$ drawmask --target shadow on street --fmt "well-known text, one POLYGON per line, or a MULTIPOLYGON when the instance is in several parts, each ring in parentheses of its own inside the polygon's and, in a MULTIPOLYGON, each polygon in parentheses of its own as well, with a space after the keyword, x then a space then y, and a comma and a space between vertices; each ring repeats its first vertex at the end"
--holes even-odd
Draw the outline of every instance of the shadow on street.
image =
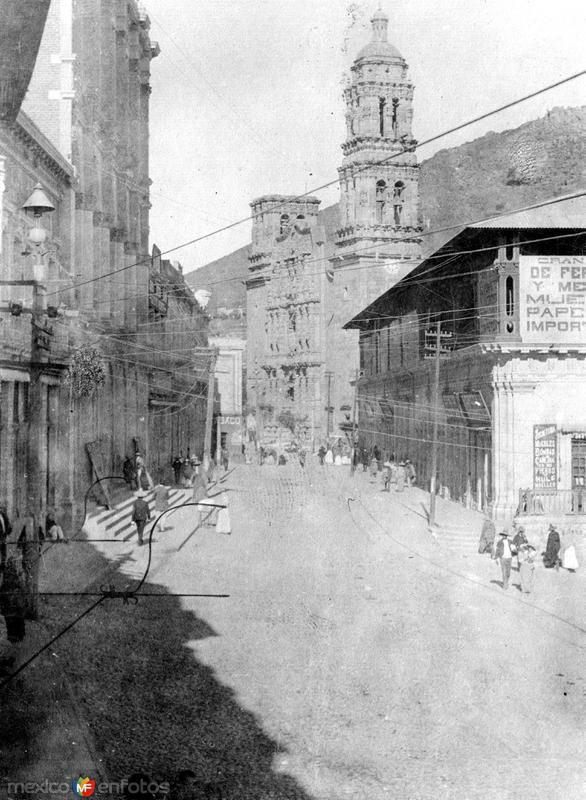
MULTIPOLYGON (((273 757, 285 751, 264 733, 254 716, 239 705, 233 691, 218 681, 211 669, 196 660, 189 643, 217 635, 204 620, 183 609, 181 598, 172 596, 159 584, 145 583, 144 592, 160 592, 162 597, 143 597, 136 605, 108 599, 55 644, 60 669, 64 669, 75 694, 77 716, 87 722, 107 778, 113 782, 137 772, 146 772, 157 780, 172 782, 177 770, 192 769, 203 782, 219 783, 227 800, 259 800, 266 797, 282 800, 310 800, 310 796, 290 777, 273 771, 273 757)), ((11 722, 0 727, 0 751, 3 775, 26 776, 35 768, 35 758, 56 719, 55 698, 48 679, 57 659, 50 650, 23 673, 0 698, 3 719, 11 722)), ((47 640, 87 608, 95 598, 74 596, 48 599, 42 605, 47 640)), ((120 572, 121 563, 114 564, 83 544, 80 551, 92 559, 93 575, 102 573, 93 590, 105 583, 121 588, 128 586, 128 577, 120 572)), ((72 547, 63 555, 65 560, 78 558, 72 547)), ((221 598, 204 602, 225 602, 221 598)))

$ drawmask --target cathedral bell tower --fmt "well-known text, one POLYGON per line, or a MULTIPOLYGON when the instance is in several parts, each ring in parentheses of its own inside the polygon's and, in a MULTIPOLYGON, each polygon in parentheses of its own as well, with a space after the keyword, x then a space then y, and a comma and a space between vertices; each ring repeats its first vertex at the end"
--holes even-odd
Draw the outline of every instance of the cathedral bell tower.
POLYGON ((338 171, 340 184, 339 227, 336 233, 335 248, 326 271, 326 334, 327 368, 333 376, 331 381, 334 429, 348 431, 354 394, 353 383, 359 364, 358 332, 344 329, 344 324, 369 305, 417 263, 420 257, 421 231, 418 220, 418 169, 412 127, 414 86, 409 79, 407 62, 388 40, 388 18, 381 9, 373 15, 371 40, 358 54, 353 63, 345 92, 347 135, 342 147, 343 161, 338 171))
POLYGON ((345 91, 347 136, 342 146, 344 157, 339 172, 341 194, 340 201, 340 227, 337 231, 335 255, 331 261, 335 271, 351 266, 357 277, 349 285, 345 281, 346 297, 351 299, 348 318, 373 300, 393 283, 393 277, 401 268, 401 261, 417 258, 420 250, 418 216, 418 168, 416 156, 412 149, 416 143, 412 135, 413 85, 409 80, 407 63, 398 51, 388 40, 388 18, 381 9, 372 16, 372 40, 359 52, 351 68, 351 78, 345 91))

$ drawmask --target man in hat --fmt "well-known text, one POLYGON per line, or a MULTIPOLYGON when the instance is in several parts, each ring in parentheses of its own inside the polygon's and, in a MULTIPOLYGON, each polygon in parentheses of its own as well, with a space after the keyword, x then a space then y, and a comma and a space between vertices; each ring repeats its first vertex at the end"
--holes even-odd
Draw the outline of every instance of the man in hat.
POLYGON ((138 452, 135 459, 136 467, 136 483, 137 489, 150 490, 154 489, 154 483, 146 467, 144 459, 138 452))
POLYGON ((517 556, 517 568, 520 572, 520 559, 519 555, 522 548, 529 543, 523 526, 515 526, 515 534, 512 540, 512 544, 517 556))
POLYGON ((181 475, 183 463, 182 451, 179 456, 177 456, 173 459, 172 466, 174 474, 175 484, 176 486, 180 485, 181 481, 181 475))
POLYGON ((150 520, 150 511, 148 503, 144 499, 146 495, 145 490, 139 489, 136 493, 136 498, 134 502, 132 516, 132 521, 136 523, 138 538, 138 545, 140 546, 144 545, 143 536, 144 529, 148 520, 150 520))
POLYGON ((494 559, 500 561, 503 581, 503 591, 508 589, 511 571, 512 555, 511 544, 509 540, 509 536, 507 531, 503 530, 499 535, 499 540, 497 543, 495 550, 494 559))

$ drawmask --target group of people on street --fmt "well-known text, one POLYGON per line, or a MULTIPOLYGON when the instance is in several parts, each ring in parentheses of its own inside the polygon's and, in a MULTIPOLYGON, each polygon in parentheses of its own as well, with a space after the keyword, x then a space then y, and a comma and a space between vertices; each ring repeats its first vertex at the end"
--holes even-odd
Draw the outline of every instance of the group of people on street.
MULTIPOLYGON (((216 506, 225 504, 219 501, 215 503, 208 499, 209 484, 213 481, 214 466, 211 460, 206 465, 194 455, 185 459, 180 456, 173 460, 176 484, 192 491, 191 502, 198 504, 198 528, 203 521, 213 519, 217 532, 226 533, 231 532, 228 508, 221 509, 216 514, 216 506)), ((147 498, 148 492, 139 481, 132 510, 132 519, 137 529, 138 547, 145 544, 144 531, 151 518, 150 507, 147 498)), ((151 487, 154 492, 154 507, 157 521, 155 529, 162 531, 167 529, 160 517, 169 508, 170 496, 170 487, 161 484, 151 487)), ((227 450, 223 447, 221 456, 224 472, 227 472, 229 463, 227 450)))
POLYGON ((139 490, 148 491, 154 489, 154 483, 152 478, 146 467, 143 456, 137 451, 133 460, 127 455, 123 464, 123 477, 128 487, 135 491, 139 490))
POLYGON ((322 466, 327 465, 346 465, 351 463, 351 449, 348 443, 338 439, 333 442, 329 442, 321 443, 317 453, 320 465, 322 466))
MULTIPOLYGON (((395 455, 392 453, 388 460, 384 462, 382 471, 383 475, 383 491, 390 492, 391 484, 395 484, 395 490, 399 492, 403 491, 406 487, 414 485, 416 478, 415 468, 408 458, 397 463, 395 459, 395 455)), ((376 474, 373 475, 376 481, 376 474)))
MULTIPOLYGON (((515 525, 512 534, 503 529, 497 537, 494 522, 487 518, 483 525, 478 550, 479 554, 490 554, 493 559, 499 562, 501 569, 503 591, 508 589, 514 559, 520 576, 520 588, 523 595, 530 595, 533 591, 534 587, 537 552, 535 546, 528 541, 525 529, 522 525, 515 525)), ((562 548, 560 533, 554 525, 550 523, 546 548, 542 554, 543 564, 546 569, 563 567, 572 573, 579 567, 575 547, 570 541, 562 548)))

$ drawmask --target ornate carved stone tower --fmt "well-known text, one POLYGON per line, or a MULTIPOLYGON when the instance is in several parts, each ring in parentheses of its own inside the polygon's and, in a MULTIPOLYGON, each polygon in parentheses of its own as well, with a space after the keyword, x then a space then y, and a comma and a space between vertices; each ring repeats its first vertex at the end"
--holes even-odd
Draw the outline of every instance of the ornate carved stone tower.
POLYGON ((413 84, 409 81, 407 64, 396 48, 387 39, 388 17, 379 9, 372 18, 372 40, 358 54, 352 66, 352 78, 344 93, 346 104, 347 139, 342 146, 344 157, 339 171, 341 192, 340 207, 340 228, 337 239, 340 256, 347 258, 351 251, 374 258, 377 245, 390 245, 381 252, 382 257, 413 257, 419 253, 418 243, 404 240, 418 233, 418 168, 415 153, 409 150, 416 144, 412 134, 413 100, 413 84))
POLYGON ((407 62, 388 40, 388 18, 381 9, 372 16, 372 40, 359 52, 351 68, 351 76, 345 90, 347 137, 342 146, 344 157, 339 169, 340 189, 340 222, 328 277, 328 369, 333 370, 335 387, 334 408, 339 423, 343 426, 348 423, 348 409, 352 400, 351 380, 358 365, 358 342, 355 331, 343 331, 343 325, 393 285, 398 275, 418 260, 420 255, 420 231, 418 219, 418 170, 412 127, 414 87, 409 78, 407 62))

